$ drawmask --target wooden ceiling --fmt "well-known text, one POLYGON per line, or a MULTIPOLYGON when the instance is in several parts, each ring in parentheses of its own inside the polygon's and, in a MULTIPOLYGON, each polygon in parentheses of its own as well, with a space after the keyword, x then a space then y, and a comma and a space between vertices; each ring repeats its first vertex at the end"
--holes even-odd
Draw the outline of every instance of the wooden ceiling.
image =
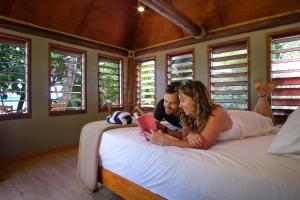
MULTIPOLYGON (((136 11, 138 0, 0 0, 0 15, 21 22, 26 22, 31 24, 97 41, 132 50, 137 50, 188 37, 193 35, 174 23, 157 12, 146 6, 146 12, 141 14, 136 11)), ((175 13, 182 16, 199 27, 203 27, 208 33, 214 30, 234 25, 276 16, 288 13, 299 13, 300 9, 300 0, 195 0, 139 0, 161 5, 162 1, 171 7, 175 13)))

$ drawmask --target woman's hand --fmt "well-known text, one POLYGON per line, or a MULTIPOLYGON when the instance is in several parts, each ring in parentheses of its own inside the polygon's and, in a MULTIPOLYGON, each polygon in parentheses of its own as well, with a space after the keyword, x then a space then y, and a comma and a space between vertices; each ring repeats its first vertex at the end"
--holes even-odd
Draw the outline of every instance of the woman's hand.
POLYGON ((151 143, 164 146, 164 143, 166 139, 162 131, 161 130, 155 131, 151 130, 151 133, 149 133, 145 132, 146 137, 150 140, 151 143))
POLYGON ((191 133, 187 135, 187 137, 189 144, 195 148, 202 148, 204 145, 204 137, 200 134, 191 133))

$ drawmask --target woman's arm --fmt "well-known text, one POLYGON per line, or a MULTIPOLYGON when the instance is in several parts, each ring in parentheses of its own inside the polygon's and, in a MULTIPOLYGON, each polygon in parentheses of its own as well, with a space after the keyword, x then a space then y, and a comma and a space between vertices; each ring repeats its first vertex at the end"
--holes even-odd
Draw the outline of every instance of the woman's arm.
MULTIPOLYGON (((229 115, 222 107, 218 106, 213 110, 212 114, 209 118, 202 132, 197 134, 201 135, 203 144, 201 148, 205 149, 209 149, 214 143, 222 132, 229 130, 232 126, 232 121, 229 115)), ((188 139, 190 138, 189 136, 188 139)))
POLYGON ((150 133, 145 133, 147 137, 150 141, 151 143, 163 146, 175 146, 185 148, 193 148, 193 146, 189 144, 190 143, 186 140, 176 140, 169 138, 162 133, 163 132, 159 130, 157 131, 152 131, 150 135, 150 133))

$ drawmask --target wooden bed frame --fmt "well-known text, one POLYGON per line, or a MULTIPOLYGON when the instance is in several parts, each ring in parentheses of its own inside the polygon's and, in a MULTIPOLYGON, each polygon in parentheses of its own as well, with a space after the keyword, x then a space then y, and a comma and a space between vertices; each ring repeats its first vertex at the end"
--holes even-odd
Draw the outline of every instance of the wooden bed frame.
POLYGON ((98 181, 104 186, 120 196, 125 199, 146 200, 160 200, 165 199, 160 196, 156 194, 155 194, 148 190, 126 179, 107 170, 102 167, 99 167, 98 172, 98 181))

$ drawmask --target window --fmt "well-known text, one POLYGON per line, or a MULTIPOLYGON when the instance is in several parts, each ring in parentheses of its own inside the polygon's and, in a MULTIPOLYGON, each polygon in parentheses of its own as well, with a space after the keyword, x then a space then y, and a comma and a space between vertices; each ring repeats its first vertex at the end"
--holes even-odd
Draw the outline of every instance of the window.
POLYGON ((222 105, 226 109, 230 109, 247 110, 249 107, 249 101, 248 103, 249 94, 248 87, 249 89, 248 72, 249 61, 248 58, 248 40, 243 40, 217 45, 209 46, 209 88, 211 96, 215 103, 222 105))
POLYGON ((82 113, 86 113, 86 52, 79 50, 61 46, 50 44, 50 54, 49 87, 50 90, 49 95, 49 115, 60 115, 82 113))
POLYGON ((123 73, 122 60, 121 58, 117 58, 105 56, 100 55, 99 58, 98 70, 99 90, 98 97, 99 101, 99 111, 103 110, 109 103, 113 107, 122 107, 123 103, 123 73))
POLYGON ((300 29, 289 32, 281 33, 269 35, 269 56, 270 61, 269 70, 270 73, 269 76, 271 80, 275 80, 279 82, 278 86, 273 92, 271 98, 271 105, 274 115, 278 115, 279 119, 281 115, 284 118, 291 112, 297 108, 300 104, 300 29))
POLYGON ((190 80, 194 80, 194 56, 193 49, 189 51, 181 52, 167 55, 167 65, 166 78, 167 84, 169 84, 173 81, 178 81, 182 83, 183 84, 190 80))
POLYGON ((30 79, 31 73, 30 60, 31 54, 30 49, 31 43, 30 39, 22 38, 0 33, 0 102, 0 120, 10 119, 29 118, 31 115, 31 83, 30 79))
POLYGON ((148 59, 146 60, 137 61, 136 64, 136 104, 141 106, 143 108, 154 108, 155 106, 155 100, 156 90, 155 83, 156 79, 155 72, 155 60, 153 59, 148 59))

